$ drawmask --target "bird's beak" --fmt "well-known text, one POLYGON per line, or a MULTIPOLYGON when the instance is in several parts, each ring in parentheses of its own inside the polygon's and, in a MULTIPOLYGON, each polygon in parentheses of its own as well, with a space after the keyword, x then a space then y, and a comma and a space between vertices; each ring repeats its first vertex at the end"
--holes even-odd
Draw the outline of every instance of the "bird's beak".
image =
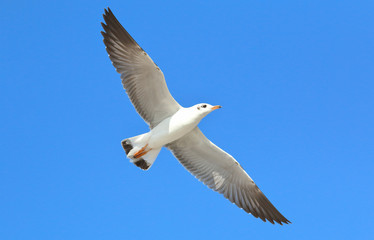
POLYGON ((222 108, 222 106, 218 105, 214 106, 210 109, 214 110, 222 108))

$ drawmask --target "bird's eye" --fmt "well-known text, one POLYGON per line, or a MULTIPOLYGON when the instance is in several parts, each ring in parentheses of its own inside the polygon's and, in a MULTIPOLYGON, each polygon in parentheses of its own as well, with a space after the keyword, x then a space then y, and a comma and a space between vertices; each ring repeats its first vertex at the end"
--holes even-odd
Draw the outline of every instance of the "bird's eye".
POLYGON ((202 105, 202 108, 206 108, 207 105, 203 104, 205 105, 202 105))
POLYGON ((200 110, 200 108, 201 107, 197 106, 197 109, 200 110))

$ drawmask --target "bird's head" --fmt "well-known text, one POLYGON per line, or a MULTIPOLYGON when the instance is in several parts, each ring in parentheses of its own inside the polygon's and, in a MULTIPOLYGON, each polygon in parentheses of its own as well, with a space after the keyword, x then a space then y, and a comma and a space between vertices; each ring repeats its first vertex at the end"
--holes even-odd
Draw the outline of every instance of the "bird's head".
POLYGON ((221 106, 219 105, 213 106, 209 104, 205 103, 199 103, 201 104, 196 104, 196 105, 192 107, 197 114, 203 117, 204 117, 208 114, 214 110, 221 108, 221 106))

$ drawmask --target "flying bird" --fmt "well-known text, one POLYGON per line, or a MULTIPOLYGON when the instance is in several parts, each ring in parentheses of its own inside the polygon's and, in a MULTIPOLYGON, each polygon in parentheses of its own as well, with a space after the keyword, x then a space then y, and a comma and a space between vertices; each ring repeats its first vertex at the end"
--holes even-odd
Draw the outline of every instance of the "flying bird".
POLYGON ((233 203, 255 217, 273 223, 286 224, 291 223, 271 203, 237 161, 230 155, 215 145, 198 128, 199 121, 213 111, 222 107, 218 105, 214 106, 206 103, 200 103, 188 108, 182 107, 172 96, 167 87, 163 73, 160 69, 122 26, 108 7, 103 15, 105 23, 102 22, 104 42, 108 55, 117 72, 121 74, 122 84, 136 110, 150 127, 149 132, 123 140, 122 145, 128 158, 137 166, 144 170, 149 170, 163 146, 167 147, 187 170, 211 189, 222 194, 233 203))

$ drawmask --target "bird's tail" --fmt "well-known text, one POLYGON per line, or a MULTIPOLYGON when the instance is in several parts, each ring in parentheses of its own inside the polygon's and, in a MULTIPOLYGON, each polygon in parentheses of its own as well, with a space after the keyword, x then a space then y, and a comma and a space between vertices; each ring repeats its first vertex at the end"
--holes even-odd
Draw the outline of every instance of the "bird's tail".
POLYGON ((147 143, 149 139, 149 137, 147 133, 145 134, 140 135, 130 138, 126 139, 121 142, 127 156, 130 160, 133 163, 137 166, 144 170, 148 170, 152 165, 156 159, 161 149, 161 148, 154 149, 150 149, 146 148, 148 147, 147 143))

